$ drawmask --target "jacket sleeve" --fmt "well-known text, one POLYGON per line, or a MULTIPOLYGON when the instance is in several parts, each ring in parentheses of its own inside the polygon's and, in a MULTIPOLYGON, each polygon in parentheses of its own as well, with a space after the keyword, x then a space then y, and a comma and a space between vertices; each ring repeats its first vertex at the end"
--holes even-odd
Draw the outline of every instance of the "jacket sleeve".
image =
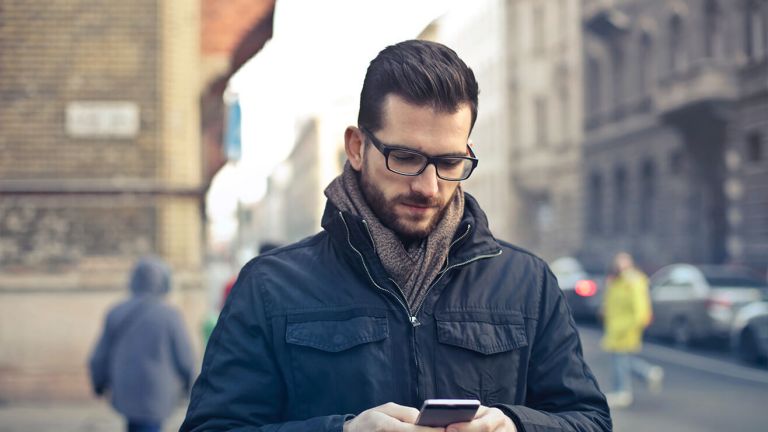
POLYGON ((89 360, 89 370, 93 392, 97 395, 103 395, 109 386, 109 354, 111 342, 109 327, 109 317, 106 318, 103 329, 92 354, 89 360))
POLYGON ((196 362, 195 356, 190 339, 181 315, 174 310, 172 324, 173 328, 172 333, 172 352, 174 364, 177 372, 182 380, 186 393, 190 390, 194 378, 196 362))
POLYGON ((271 333, 258 290, 259 286, 258 278, 244 270, 233 288, 209 341, 204 358, 201 373, 193 388, 186 417, 179 432, 222 431, 278 431, 284 432, 299 431, 342 431, 343 423, 352 416, 336 415, 312 418, 304 421, 281 422, 286 402, 286 385, 272 351, 271 333))
POLYGON ((580 431, 606 432, 612 430, 612 424, 604 395, 598 387, 596 379, 584 361, 578 333, 561 291, 554 276, 546 269, 542 280, 538 322, 534 340, 530 341, 531 349, 527 380, 527 393, 525 405, 496 405, 514 421, 520 431, 529 432, 580 431))

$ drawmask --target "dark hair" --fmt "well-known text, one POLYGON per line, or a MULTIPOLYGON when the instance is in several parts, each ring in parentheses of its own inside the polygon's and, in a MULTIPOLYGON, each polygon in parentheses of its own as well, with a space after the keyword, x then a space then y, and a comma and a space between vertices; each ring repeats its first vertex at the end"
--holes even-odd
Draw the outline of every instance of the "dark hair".
POLYGON ((390 94, 394 94, 413 104, 422 106, 429 105, 439 112, 455 113, 463 102, 470 105, 472 117, 470 132, 477 118, 478 96, 478 86, 473 72, 458 56, 455 51, 439 43, 420 40, 408 40, 385 48, 371 62, 367 70, 361 93, 358 120, 359 125, 375 132, 382 127, 382 108, 385 97, 390 94))

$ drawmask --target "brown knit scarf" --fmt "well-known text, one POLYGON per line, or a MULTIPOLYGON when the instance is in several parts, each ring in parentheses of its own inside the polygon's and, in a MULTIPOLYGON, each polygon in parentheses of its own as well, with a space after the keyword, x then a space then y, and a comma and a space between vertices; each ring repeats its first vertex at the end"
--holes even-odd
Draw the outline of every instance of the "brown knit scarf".
POLYGON ((387 272, 402 290, 411 311, 420 305, 426 294, 429 286, 442 268, 446 260, 451 242, 459 225, 464 209, 464 196, 461 186, 450 203, 443 217, 426 239, 406 247, 394 232, 383 225, 365 200, 359 181, 359 176, 347 162, 344 167, 342 174, 332 181, 326 189, 325 194, 332 204, 341 210, 356 215, 366 221, 372 236, 375 250, 387 272))

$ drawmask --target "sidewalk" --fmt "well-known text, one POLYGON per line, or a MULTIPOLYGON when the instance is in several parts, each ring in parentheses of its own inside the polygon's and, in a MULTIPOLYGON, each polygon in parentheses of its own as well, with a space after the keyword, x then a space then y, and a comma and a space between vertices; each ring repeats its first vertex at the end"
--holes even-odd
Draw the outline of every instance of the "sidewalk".
MULTIPOLYGON (((124 420, 118 414, 113 411, 107 402, 101 400, 90 402, 62 403, 14 403, 0 405, 0 432, 121 432, 125 430, 124 420)), ((164 432, 178 431, 187 407, 180 407, 164 425, 164 432)))

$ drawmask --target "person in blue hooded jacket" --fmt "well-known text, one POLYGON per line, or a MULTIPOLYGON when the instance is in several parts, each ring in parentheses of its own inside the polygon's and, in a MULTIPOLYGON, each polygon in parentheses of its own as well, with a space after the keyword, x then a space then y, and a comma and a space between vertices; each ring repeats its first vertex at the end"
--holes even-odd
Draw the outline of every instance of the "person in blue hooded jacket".
POLYGON ((163 300, 170 289, 171 272, 167 265, 157 258, 148 257, 138 261, 133 270, 130 280, 131 297, 116 305, 108 312, 103 330, 89 362, 91 379, 94 392, 100 396, 110 392, 112 406, 127 419, 127 431, 160 431, 164 420, 168 418, 188 391, 194 378, 195 359, 189 337, 180 313, 163 300))

